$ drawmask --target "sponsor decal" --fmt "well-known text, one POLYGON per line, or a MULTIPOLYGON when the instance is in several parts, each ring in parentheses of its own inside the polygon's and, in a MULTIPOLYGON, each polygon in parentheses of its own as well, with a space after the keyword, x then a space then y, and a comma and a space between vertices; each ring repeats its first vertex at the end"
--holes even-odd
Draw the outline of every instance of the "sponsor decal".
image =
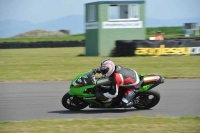
POLYGON ((200 54, 200 47, 190 47, 190 54, 192 55, 195 54, 193 55, 197 54, 200 54))
POLYGON ((135 54, 138 55, 154 55, 158 56, 163 55, 189 55, 200 54, 200 47, 183 47, 169 48, 165 48, 165 45, 160 45, 160 47, 158 48, 138 48, 135 50, 135 54))
POLYGON ((102 28, 105 29, 111 29, 126 28, 142 28, 143 27, 142 22, 143 21, 135 21, 133 22, 103 22, 102 24, 102 28))
POLYGON ((82 99, 88 100, 92 99, 96 99, 96 97, 91 97, 89 98, 84 98, 82 99))
POLYGON ((89 23, 85 23, 87 24, 85 26, 87 30, 90 29, 98 29, 98 22, 93 22, 89 23))

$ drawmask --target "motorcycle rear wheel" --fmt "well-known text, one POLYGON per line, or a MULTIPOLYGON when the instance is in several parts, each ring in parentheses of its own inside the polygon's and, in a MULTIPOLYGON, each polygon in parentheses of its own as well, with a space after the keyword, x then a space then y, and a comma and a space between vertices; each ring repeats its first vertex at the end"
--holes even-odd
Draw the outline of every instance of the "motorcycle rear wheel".
POLYGON ((73 110, 80 110, 86 108, 89 104, 81 98, 79 98, 76 96, 71 95, 67 93, 63 96, 62 100, 62 104, 66 109, 73 110))
POLYGON ((152 90, 151 90, 144 92, 140 93, 140 92, 135 96, 134 100, 136 100, 136 104, 132 106, 135 107, 137 109, 149 109, 153 107, 158 104, 158 103, 160 100, 160 93, 156 91, 152 90))

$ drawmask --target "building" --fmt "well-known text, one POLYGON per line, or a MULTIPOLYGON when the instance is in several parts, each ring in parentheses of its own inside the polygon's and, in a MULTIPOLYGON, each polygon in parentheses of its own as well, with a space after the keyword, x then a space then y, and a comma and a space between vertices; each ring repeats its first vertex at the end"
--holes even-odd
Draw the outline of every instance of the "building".
POLYGON ((109 55, 111 51, 115 46, 115 41, 118 40, 143 40, 146 38, 145 15, 145 1, 143 0, 133 0, 131 1, 106 1, 87 3, 85 5, 85 28, 86 32, 85 36, 86 56, 109 56, 109 55))
POLYGON ((185 32, 185 36, 194 36, 199 35, 199 28, 198 23, 185 23, 183 27, 185 32))

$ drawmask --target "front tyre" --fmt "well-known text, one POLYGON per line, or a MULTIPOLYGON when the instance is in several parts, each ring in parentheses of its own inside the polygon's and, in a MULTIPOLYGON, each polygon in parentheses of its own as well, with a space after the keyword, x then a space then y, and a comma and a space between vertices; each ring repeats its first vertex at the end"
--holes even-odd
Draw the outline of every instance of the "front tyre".
POLYGON ((73 110, 80 110, 87 107, 88 105, 88 103, 81 98, 79 98, 76 96, 71 95, 68 93, 67 93, 63 96, 62 100, 62 104, 66 109, 73 110))
POLYGON ((152 90, 151 90, 144 92, 140 93, 140 92, 136 95, 134 99, 136 102, 137 103, 134 105, 132 106, 138 109, 149 109, 153 107, 158 104, 158 103, 160 100, 160 96, 159 92, 152 90))

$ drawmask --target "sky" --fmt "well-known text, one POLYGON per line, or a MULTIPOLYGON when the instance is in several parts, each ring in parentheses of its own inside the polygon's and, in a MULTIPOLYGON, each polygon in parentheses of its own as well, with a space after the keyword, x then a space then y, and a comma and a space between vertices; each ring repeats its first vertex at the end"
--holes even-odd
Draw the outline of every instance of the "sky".
MULTIPOLYGON (((84 4, 87 3, 99 1, 107 1, 105 0, 0 0, 0 21, 11 19, 28 21, 35 24, 52 20, 70 15, 84 15, 84 4)), ((193 18, 200 17, 200 0, 145 0, 146 4, 146 17, 150 18, 161 19, 161 20, 166 19, 187 18, 193 18)), ((109 1, 118 1, 116 0, 106 0, 109 1)), ((119 0, 122 1, 129 1, 127 0, 119 0)))

